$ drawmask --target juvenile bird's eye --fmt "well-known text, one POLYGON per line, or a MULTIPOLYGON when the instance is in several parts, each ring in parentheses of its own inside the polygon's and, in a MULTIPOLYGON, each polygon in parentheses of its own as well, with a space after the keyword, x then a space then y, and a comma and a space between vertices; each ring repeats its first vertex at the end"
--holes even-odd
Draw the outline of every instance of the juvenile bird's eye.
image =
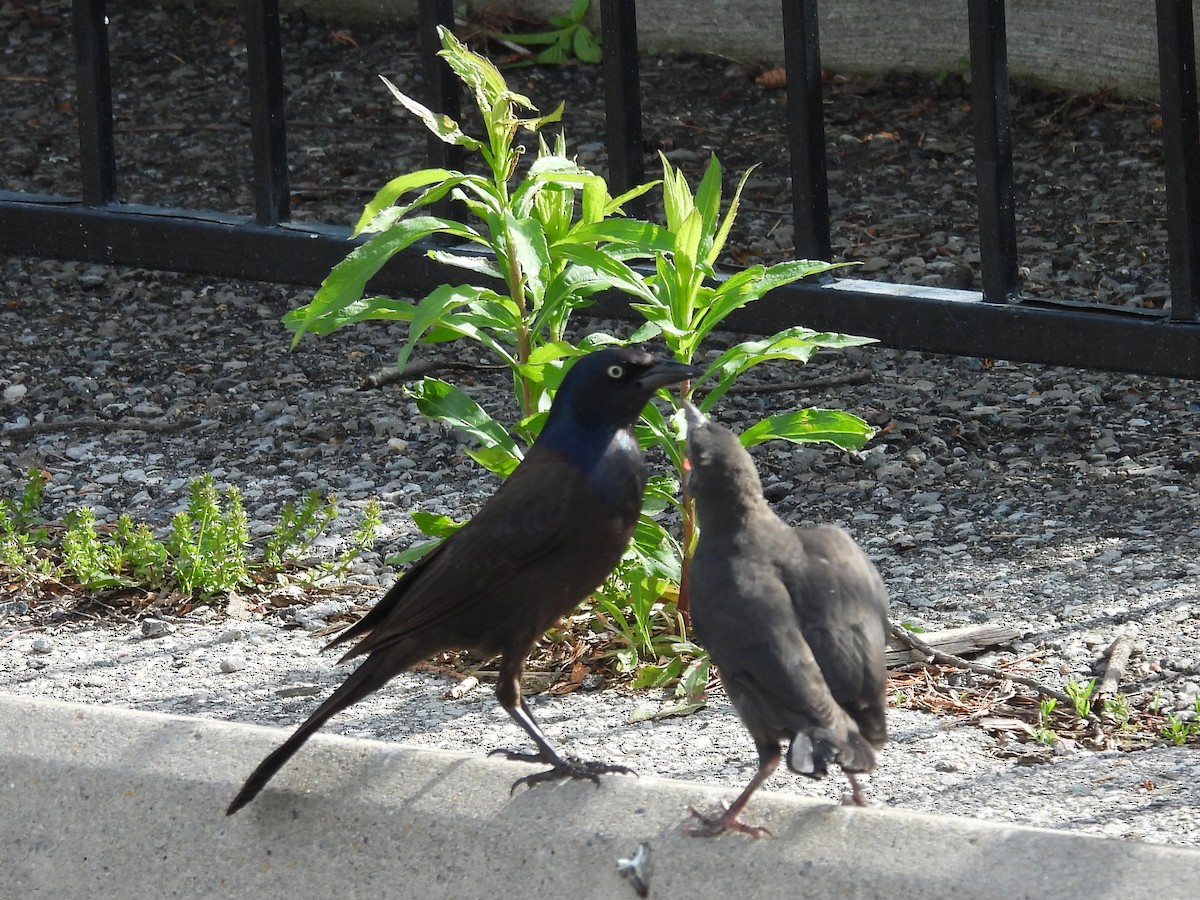
POLYGON ((614 364, 608 367, 607 372, 609 377, 615 380, 622 378, 624 374, 624 370, 622 366, 614 364))

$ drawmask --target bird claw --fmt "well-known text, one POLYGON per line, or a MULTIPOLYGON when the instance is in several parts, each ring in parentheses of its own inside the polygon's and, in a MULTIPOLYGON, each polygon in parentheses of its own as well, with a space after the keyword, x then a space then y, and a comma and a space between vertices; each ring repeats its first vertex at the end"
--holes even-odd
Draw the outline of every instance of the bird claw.
POLYGON ((737 831, 748 835, 756 840, 764 836, 773 836, 771 831, 767 827, 750 825, 742 821, 735 815, 730 816, 728 806, 722 816, 710 816, 701 812, 694 807, 689 807, 691 814, 702 823, 695 826, 685 826, 683 830, 688 835, 694 837, 714 837, 729 831, 737 831))
POLYGON ((531 787, 540 783, 568 778, 589 780, 598 786, 601 774, 615 773, 637 775, 636 771, 626 766, 592 761, 583 761, 571 758, 554 761, 548 761, 537 755, 504 751, 508 758, 531 762, 551 762, 551 768, 517 779, 510 788, 510 797, 521 786, 531 787))

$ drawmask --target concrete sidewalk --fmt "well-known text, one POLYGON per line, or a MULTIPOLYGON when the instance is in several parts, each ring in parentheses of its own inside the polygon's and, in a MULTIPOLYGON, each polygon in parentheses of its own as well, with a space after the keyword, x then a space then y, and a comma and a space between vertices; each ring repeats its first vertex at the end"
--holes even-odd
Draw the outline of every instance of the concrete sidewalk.
POLYGON ((662 779, 609 775, 597 789, 587 782, 545 785, 509 796, 511 781, 531 770, 525 765, 483 757, 415 751, 393 744, 317 735, 254 803, 232 818, 223 811, 244 777, 286 734, 273 729, 0 695, 0 898, 48 898, 368 898, 635 898, 634 884, 618 871, 617 859, 632 856, 642 841, 650 847, 649 896, 655 898, 861 897, 866 898, 1194 898, 1200 852, 888 809, 853 809, 786 795, 759 793, 747 818, 770 827, 775 836, 755 842, 737 834, 706 841, 681 835, 689 804, 708 806, 737 792, 662 779))

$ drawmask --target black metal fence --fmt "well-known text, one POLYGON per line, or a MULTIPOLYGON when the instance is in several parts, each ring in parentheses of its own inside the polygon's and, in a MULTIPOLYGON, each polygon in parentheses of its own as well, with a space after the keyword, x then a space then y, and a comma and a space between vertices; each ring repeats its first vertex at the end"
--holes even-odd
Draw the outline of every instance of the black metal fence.
MULTIPOLYGON (((1156 0, 1166 181, 1171 304, 1168 312, 1150 312, 1020 297, 1003 0, 968 0, 982 293, 834 278, 780 288, 730 322, 750 331, 774 330, 799 322, 814 328, 866 334, 895 346, 938 352, 1200 378, 1200 324, 1196 299, 1200 290, 1200 145, 1191 0, 1156 0)), ((255 216, 243 217, 200 211, 118 203, 105 0, 74 0, 74 13, 82 190, 78 199, 0 191, 0 253, 77 259, 266 281, 317 284, 346 252, 347 229, 290 222, 287 148, 278 0, 246 0, 248 72, 253 146, 255 216)), ((782 0, 790 158, 797 256, 829 259, 830 230, 816 0, 782 0)), ((601 0, 610 183, 616 192, 644 180, 635 0, 601 0)), ((452 0, 419 0, 419 24, 429 104, 455 116, 459 105, 458 85, 436 56, 435 26, 453 22, 452 0)), ((444 277, 416 246, 377 276, 376 287, 411 294, 427 291, 444 277)), ((429 149, 431 164, 448 165, 453 148, 433 139, 429 149)))

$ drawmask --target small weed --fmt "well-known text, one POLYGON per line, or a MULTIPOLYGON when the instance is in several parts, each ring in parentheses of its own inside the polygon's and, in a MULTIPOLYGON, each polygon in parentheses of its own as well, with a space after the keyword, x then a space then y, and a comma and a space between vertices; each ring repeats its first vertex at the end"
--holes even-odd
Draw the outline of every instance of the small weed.
MULTIPOLYGON (((147 592, 177 592, 190 599, 208 599, 254 584, 256 574, 280 570, 288 561, 307 551, 337 515, 335 500, 312 492, 299 503, 286 505, 259 561, 252 561, 248 521, 238 487, 230 485, 222 495, 209 474, 189 484, 187 507, 173 517, 168 535, 160 540, 147 524, 136 522, 125 513, 109 526, 98 523, 92 509, 84 507, 67 514, 61 526, 48 527, 40 516, 43 488, 49 474, 34 469, 17 497, 0 498, 0 568, 20 590, 52 580, 63 583, 54 592, 61 595, 63 587, 84 592, 131 589, 147 592)), ((366 503, 361 525, 352 533, 347 548, 333 561, 320 564, 311 570, 323 576, 343 577, 353 562, 371 547, 382 516, 377 501, 366 503)))
POLYGON ((1200 697, 1194 703, 1194 714, 1190 720, 1185 720, 1172 712, 1166 716, 1166 723, 1161 731, 1161 735, 1177 746, 1183 746, 1191 737, 1200 737, 1200 697))
POLYGON ((1113 721, 1122 730, 1130 725, 1131 713, 1127 698, 1123 693, 1104 699, 1103 710, 1104 717, 1113 721))
POLYGON ((382 513, 378 501, 370 500, 364 507, 362 521, 352 534, 348 546, 330 567, 330 574, 339 579, 345 577, 351 564, 364 553, 370 550, 374 543, 376 530, 383 525, 382 513))
POLYGON ((529 55, 510 65, 514 68, 539 64, 565 64, 573 57, 581 62, 596 64, 602 60, 602 51, 599 40, 584 22, 592 0, 575 0, 567 15, 548 17, 548 24, 554 26, 546 31, 531 33, 508 33, 487 29, 483 30, 488 36, 510 45, 515 44, 530 51, 529 55), (531 48, 542 48, 535 53, 531 48))
POLYGON ((1031 734, 1034 740, 1047 746, 1053 746, 1057 740, 1057 733, 1050 727, 1053 713, 1057 705, 1057 700, 1053 698, 1043 698, 1039 705, 1039 718, 1037 726, 1032 729, 1031 734))
POLYGON ((305 554, 315 541, 338 516, 336 496, 323 497, 319 491, 313 489, 304 496, 299 506, 290 501, 286 502, 280 511, 280 520, 272 536, 264 545, 263 557, 265 564, 271 567, 279 567, 286 558, 297 558, 305 554))
POLYGON ((49 479, 49 474, 37 468, 28 469, 26 484, 17 496, 10 498, 0 498, 0 565, 17 570, 44 570, 46 561, 40 552, 48 543, 48 532, 38 514, 41 506, 44 485, 49 479))
POLYGON ((184 594, 206 596, 229 592, 249 580, 249 563, 247 553, 249 530, 240 490, 232 484, 227 488, 224 505, 211 475, 206 475, 193 481, 189 487, 189 498, 186 510, 177 513, 173 519, 166 547, 172 561, 173 576, 184 594))
POLYGON ((1071 698, 1075 714, 1081 718, 1087 718, 1091 713, 1091 698, 1096 686, 1096 680, 1093 678, 1084 683, 1077 682, 1074 678, 1069 678, 1064 685, 1064 691, 1071 698))

